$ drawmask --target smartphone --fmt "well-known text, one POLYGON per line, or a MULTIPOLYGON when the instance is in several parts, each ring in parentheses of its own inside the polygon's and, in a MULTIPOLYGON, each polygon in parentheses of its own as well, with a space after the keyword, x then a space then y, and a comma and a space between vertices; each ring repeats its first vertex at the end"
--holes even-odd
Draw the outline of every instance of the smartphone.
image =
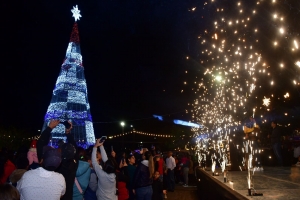
POLYGON ((111 146, 111 151, 113 151, 113 146, 111 146))
POLYGON ((68 121, 64 121, 59 123, 64 125, 66 129, 68 129, 72 126, 71 125, 68 121))
POLYGON ((103 136, 100 138, 100 142, 102 142, 106 140, 107 138, 107 136, 103 136))

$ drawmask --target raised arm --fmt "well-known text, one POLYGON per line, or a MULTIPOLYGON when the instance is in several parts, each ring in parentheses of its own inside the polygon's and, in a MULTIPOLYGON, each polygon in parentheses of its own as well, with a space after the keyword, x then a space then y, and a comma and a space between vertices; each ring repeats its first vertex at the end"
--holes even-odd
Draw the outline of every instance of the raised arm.
POLYGON ((43 147, 48 145, 50 138, 52 129, 56 127, 59 124, 60 120, 50 120, 50 122, 48 126, 41 134, 41 135, 37 142, 37 153, 39 161, 41 161, 43 154, 43 147))
POLYGON ((104 145, 100 146, 100 150, 103 163, 104 162, 105 163, 108 159, 106 152, 103 146, 104 145))
POLYGON ((69 129, 65 129, 65 133, 67 138, 67 142, 71 144, 76 148, 77 148, 77 145, 74 139, 74 137, 72 133, 71 135, 72 124, 69 120, 68 123, 70 124, 70 128, 69 129))
MULTIPOLYGON (((100 143, 100 139, 99 138, 96 142, 96 144, 94 146, 92 154, 92 164, 95 171, 98 176, 98 178, 100 178, 99 175, 102 175, 100 174, 105 173, 102 169, 98 163, 96 157, 97 149, 100 145, 100 150, 102 146, 103 149, 103 143, 104 142, 100 143)), ((107 155, 106 158, 107 160, 107 155)), ((102 158, 103 160, 103 157, 102 158)))

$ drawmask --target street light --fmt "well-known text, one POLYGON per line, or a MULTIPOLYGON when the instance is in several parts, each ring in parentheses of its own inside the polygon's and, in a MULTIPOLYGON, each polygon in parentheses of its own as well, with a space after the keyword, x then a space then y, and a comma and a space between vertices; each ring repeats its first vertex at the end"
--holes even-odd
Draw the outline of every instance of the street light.
POLYGON ((120 123, 123 128, 125 125, 125 124, 126 123, 122 122, 120 123))
POLYGON ((122 138, 122 142, 123 144, 122 144, 124 148, 124 129, 125 124, 126 123, 122 122, 120 124, 122 127, 122 136, 123 134, 122 138))

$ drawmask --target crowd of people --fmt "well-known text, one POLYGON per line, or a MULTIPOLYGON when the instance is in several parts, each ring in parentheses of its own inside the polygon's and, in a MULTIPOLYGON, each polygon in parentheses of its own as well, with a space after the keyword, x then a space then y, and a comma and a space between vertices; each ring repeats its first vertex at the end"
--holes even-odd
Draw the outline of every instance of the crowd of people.
POLYGON ((42 133, 39 139, 31 142, 30 148, 22 151, 12 156, 4 149, 0 152, 0 199, 7 200, 34 200, 38 199, 51 200, 61 199, 72 200, 145 200, 161 200, 167 197, 167 192, 174 192, 175 188, 175 183, 181 183, 184 187, 188 187, 188 176, 193 169, 191 158, 187 155, 183 155, 180 159, 172 156, 172 152, 170 150, 165 157, 158 147, 153 147, 149 150, 146 148, 131 151, 129 154, 122 153, 118 156, 113 149, 107 154, 104 145, 105 141, 98 139, 94 145, 87 149, 77 146, 72 133, 72 125, 65 131, 67 142, 59 141, 57 149, 48 145, 51 135, 51 131, 61 122, 58 120, 51 120, 48 126, 42 133))
MULTIPOLYGON (((277 164, 273 163, 273 166, 282 167, 288 165, 292 162, 292 166, 300 167, 300 145, 299 141, 288 142, 284 142, 283 138, 284 138, 282 127, 278 123, 276 120, 271 120, 270 125, 271 129, 269 133, 268 133, 266 137, 269 145, 265 145, 266 149, 272 149, 277 164), (294 152, 292 158, 290 158, 290 152, 294 152), (286 150, 289 154, 285 153, 286 150)), ((263 170, 260 153, 261 147, 261 143, 260 139, 262 138, 261 134, 262 132, 259 127, 256 123, 255 119, 251 116, 244 122, 244 127, 245 139, 251 141, 251 147, 255 153, 255 160, 253 160, 253 165, 257 167, 255 167, 256 171, 260 171, 263 170)), ((247 156, 245 152, 245 156, 247 160, 247 156)))

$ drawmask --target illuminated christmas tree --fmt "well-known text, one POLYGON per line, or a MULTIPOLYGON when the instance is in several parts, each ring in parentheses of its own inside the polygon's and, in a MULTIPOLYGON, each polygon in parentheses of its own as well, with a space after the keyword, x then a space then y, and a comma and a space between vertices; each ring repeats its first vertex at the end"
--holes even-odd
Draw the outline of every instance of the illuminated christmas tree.
MULTIPOLYGON (((85 81, 84 70, 82 63, 82 57, 80 47, 78 27, 76 22, 81 16, 77 6, 72 9, 73 16, 75 20, 72 31, 69 44, 66 52, 66 56, 63 63, 53 91, 53 95, 44 120, 43 131, 46 127, 51 119, 59 119, 62 121, 71 121, 73 125, 72 133, 74 134, 74 138, 78 145, 83 146, 93 144, 95 140, 92 118, 90 111, 90 106, 88 101, 86 79, 85 81)), ((65 125, 60 124, 52 130, 52 144, 61 139, 65 139, 65 125)))

